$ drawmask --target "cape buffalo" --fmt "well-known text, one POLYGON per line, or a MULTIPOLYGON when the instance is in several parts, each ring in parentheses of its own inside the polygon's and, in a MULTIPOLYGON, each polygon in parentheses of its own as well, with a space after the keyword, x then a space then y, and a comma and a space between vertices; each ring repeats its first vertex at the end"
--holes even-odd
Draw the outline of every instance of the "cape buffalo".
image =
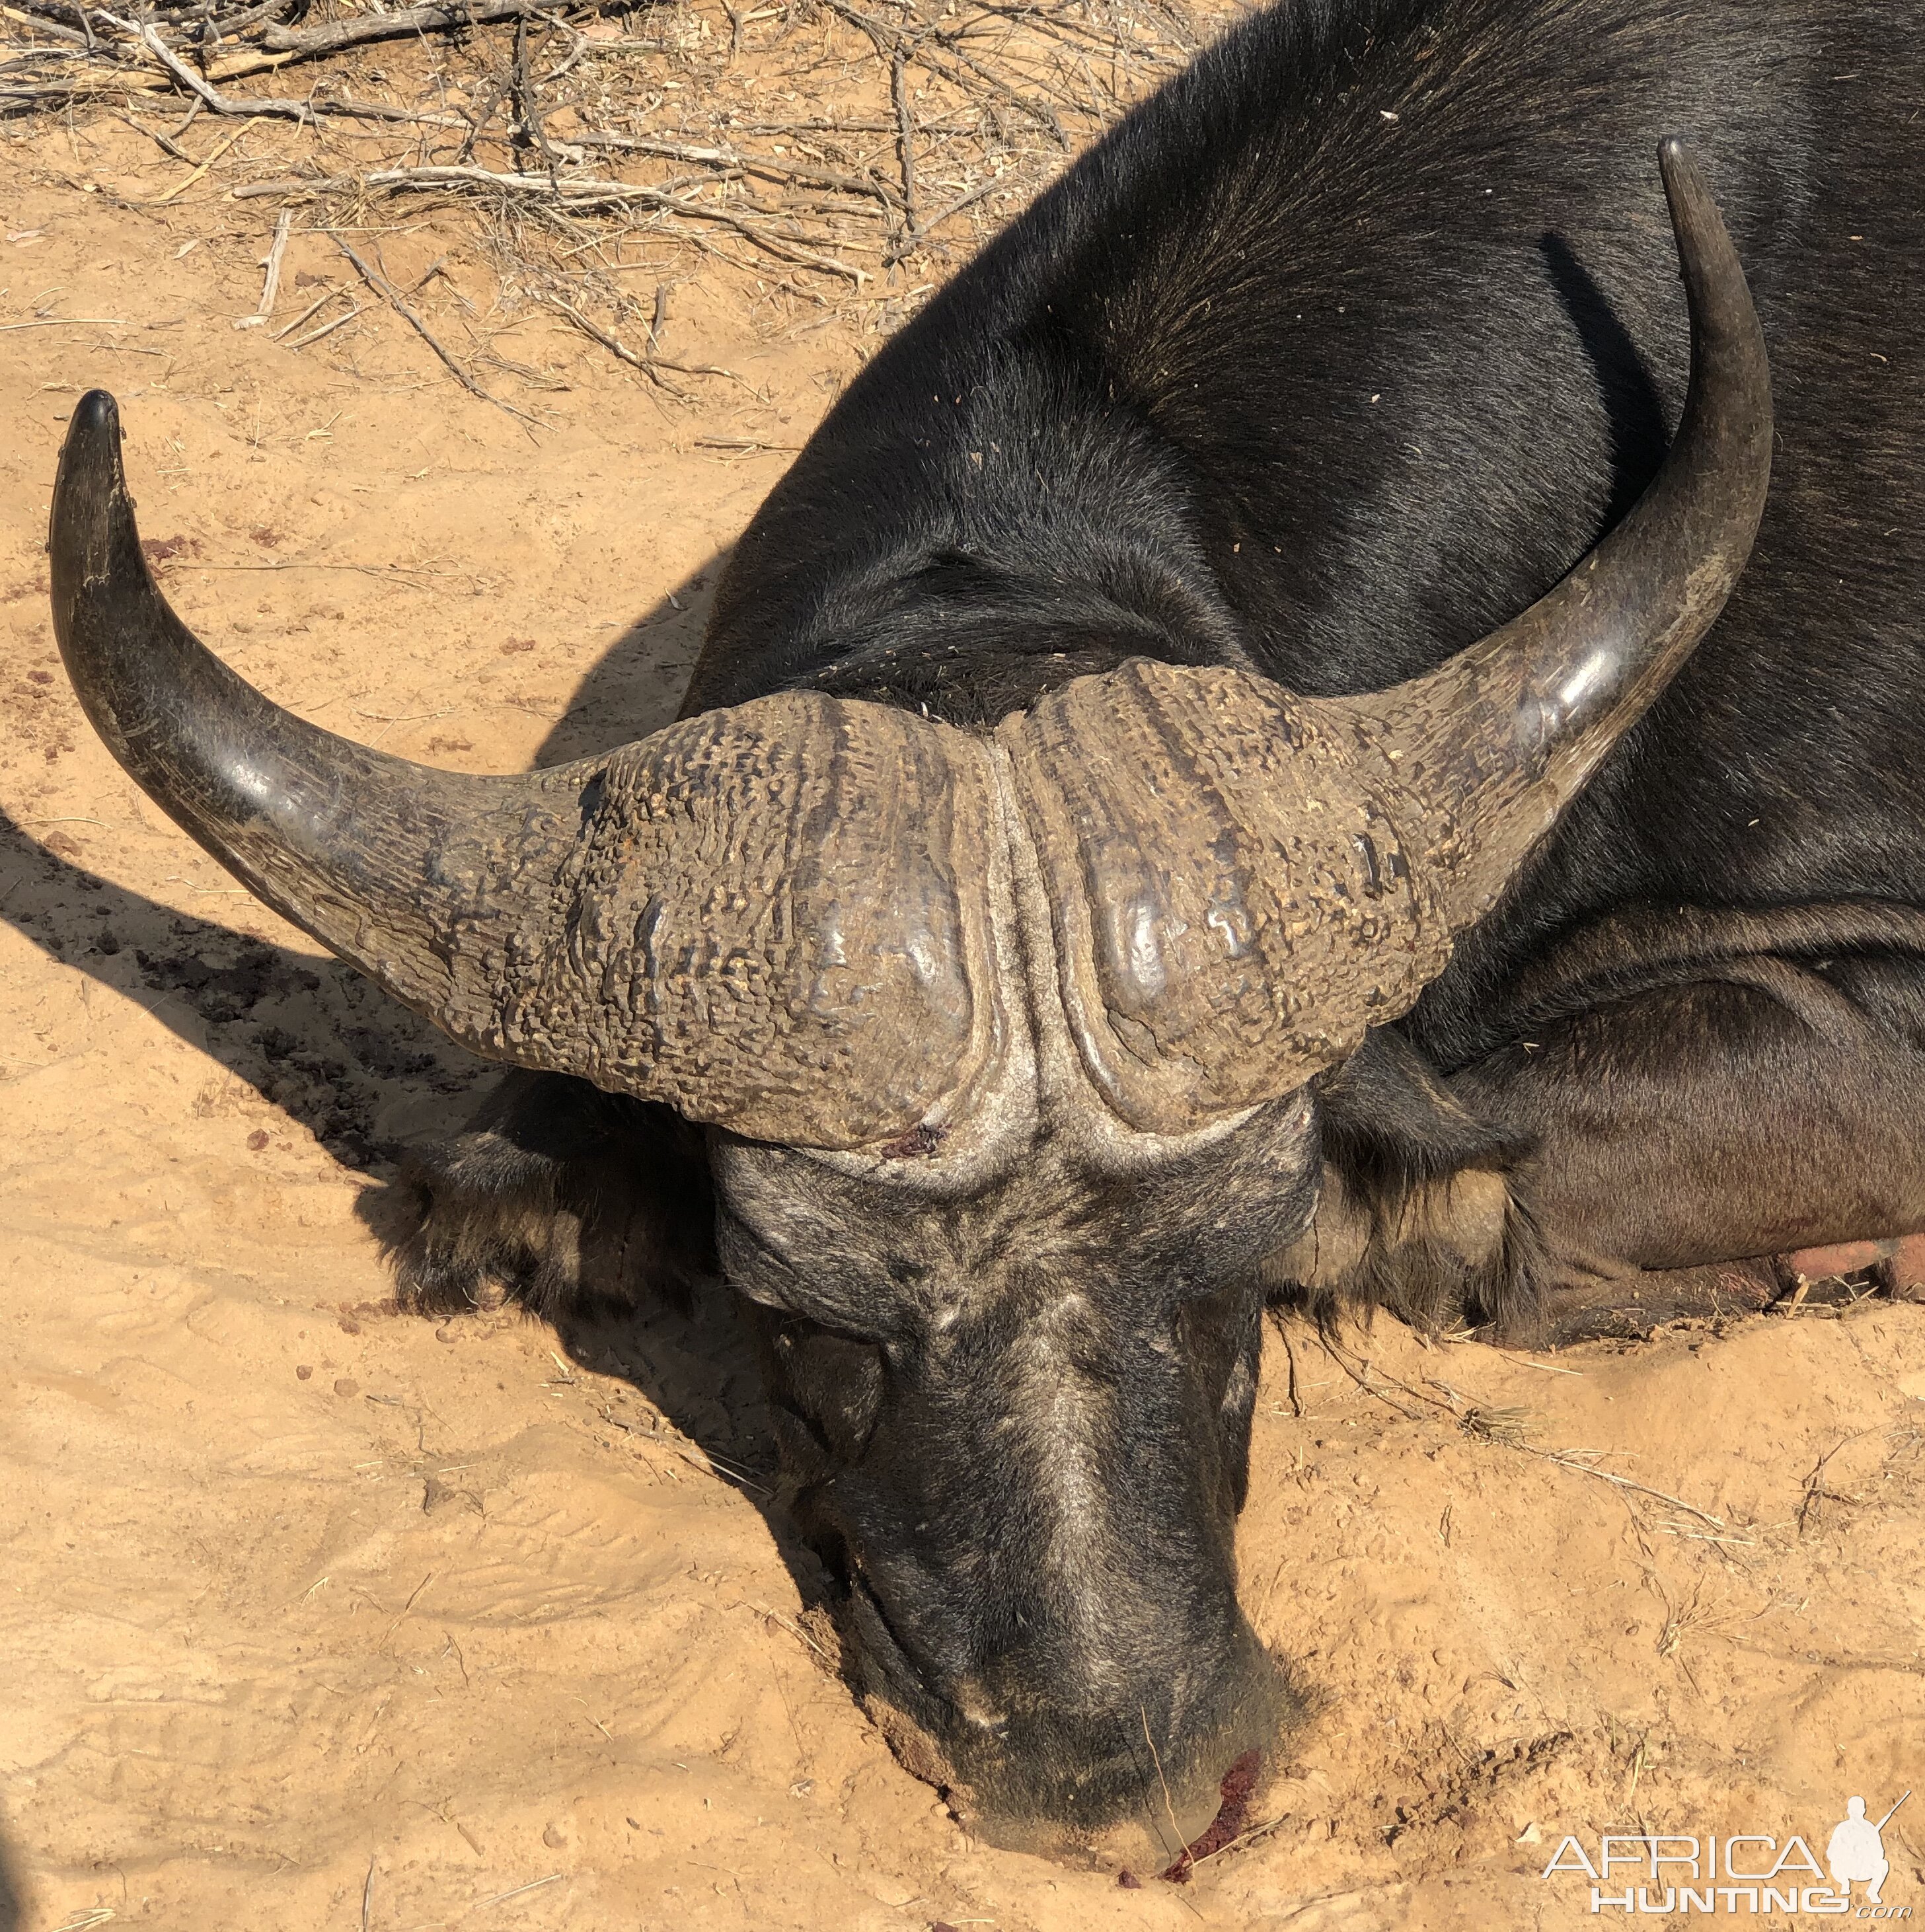
POLYGON ((478 1122, 418 1164, 423 1225, 403 1256, 404 1293, 430 1306, 635 1290, 718 1262, 759 1334, 796 1518, 842 1582, 865 1687, 934 1774, 995 1814, 1090 1826, 1168 1785, 1182 1800, 1273 1735, 1287 1699, 1237 1603, 1233 1552, 1266 1297, 1284 1293, 1541 1337, 1636 1304, 1667 1271, 1925 1229, 1925 1168, 1911 1117, 1925 1025, 1925 695, 1922 44, 1905 8, 1856 0, 1292 0, 1243 24, 1119 126, 953 280, 855 380, 750 524, 728 568, 681 721, 605 756, 521 776, 457 776, 356 747, 282 711, 209 656, 159 598, 139 554, 110 398, 83 399, 63 452, 51 536, 55 622, 75 687, 108 746, 157 801, 260 896, 475 1052, 515 1067, 478 1122))

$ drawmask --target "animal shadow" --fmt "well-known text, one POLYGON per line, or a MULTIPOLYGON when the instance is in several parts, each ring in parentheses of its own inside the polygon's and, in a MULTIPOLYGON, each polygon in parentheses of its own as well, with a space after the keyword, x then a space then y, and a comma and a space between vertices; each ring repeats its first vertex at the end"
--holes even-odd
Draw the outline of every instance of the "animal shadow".
POLYGON ((15 1867, 5 1838, 0 1838, 0 1932, 18 1932, 23 1922, 24 1904, 20 1885, 14 1875, 15 1867))
MULTIPOLYGON (((627 1381, 728 1479, 760 1504, 772 1493, 773 1445, 752 1348, 725 1288, 697 1283, 679 1297, 655 1296, 633 1307, 605 1304, 561 1312, 554 1323, 563 1351, 578 1366, 627 1381)), ((590 755, 648 735, 674 719, 695 660, 713 590, 728 554, 718 551, 626 628, 591 668, 535 754, 537 768, 590 755)), ((420 1208, 416 1191, 391 1170, 372 1178, 356 1207, 362 1220, 389 1252, 403 1245, 419 1224, 420 1208)), ((493 1076, 469 1059, 468 1104, 449 1108, 419 1139, 435 1139, 459 1131, 493 1076)))
POLYGON ((596 754, 650 734, 674 720, 692 672, 716 585, 733 547, 719 549, 645 614, 632 622, 587 671, 563 712, 545 736, 533 761, 537 768, 596 754))
MULTIPOLYGON (((818 1595, 819 1567, 792 1537, 779 1511, 773 1510, 774 1448, 758 1367, 733 1297, 719 1282, 704 1281, 629 1306, 603 1301, 565 1309, 554 1318, 555 1334, 566 1357, 579 1366, 626 1382, 709 1460, 716 1471, 762 1508, 779 1550, 807 1601, 818 1595)), ((714 590, 728 553, 719 550, 626 630, 590 669, 535 755, 538 768, 592 754, 653 733, 674 719, 695 662, 714 590)), ((419 1225, 420 1204, 413 1189, 391 1173, 363 1190, 356 1211, 389 1252, 401 1247, 419 1225)), ((431 1137, 457 1131, 465 1124, 466 1110, 451 1110, 431 1137)), ((473 1084, 477 1095, 488 1082, 484 1073, 473 1084)))
MULTIPOLYGON (((463 1094, 473 1082, 475 1062, 341 962, 284 948, 164 905, 96 875, 80 862, 85 851, 71 836, 36 838, 32 820, 23 824, 0 810, 0 915, 55 961, 127 997, 308 1130, 341 1166, 371 1176, 392 1168, 392 1149, 384 1147, 382 1122, 410 1098, 463 1094)), ((90 1051, 85 1038, 55 1061, 35 1064, 9 1054, 0 1078, 24 1080, 90 1051)))
MULTIPOLYGON (((0 915, 54 960, 127 997, 314 1134, 332 1158, 365 1180, 356 1212, 386 1249, 405 1240, 419 1208, 398 1174, 408 1144, 458 1132, 496 1075, 342 962, 263 940, 116 885, 87 868, 89 844, 112 835, 76 821, 17 821, 0 812, 0 915)), ((769 1500, 772 1448, 753 1352, 725 1289, 695 1288, 681 1306, 659 1300, 623 1314, 566 1316, 559 1328, 561 1345, 578 1364, 627 1380, 678 1430, 759 1504, 769 1500)), ((626 628, 592 668, 540 746, 535 763, 552 764, 644 736, 673 718, 689 677, 723 555, 718 554, 626 628)), ((0 1080, 31 1078, 49 1065, 0 1060, 0 1080)), ((17 1912, 0 1888, 0 1932, 10 1932, 17 1912)), ((89 1052, 85 1037, 62 1060, 89 1052)))
POLYGON ((1664 405, 1656 377, 1604 290, 1562 236, 1548 231, 1539 238, 1539 250, 1552 285, 1593 369, 1605 408, 1611 446, 1613 488, 1601 523, 1600 534, 1615 527, 1638 500, 1663 460, 1668 440, 1664 405))

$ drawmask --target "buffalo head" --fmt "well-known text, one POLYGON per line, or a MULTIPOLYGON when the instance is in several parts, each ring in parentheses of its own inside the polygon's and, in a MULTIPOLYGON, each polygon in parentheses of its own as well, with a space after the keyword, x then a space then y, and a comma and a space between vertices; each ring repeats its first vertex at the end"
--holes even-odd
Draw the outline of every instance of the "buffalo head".
POLYGON ((1232 1529, 1244 1486, 1266 1262, 1303 1233, 1318 1204, 1318 1081, 1410 1008, 1592 771, 1660 691, 1716 616, 1746 556, 1764 500, 1772 420, 1764 345, 1735 255, 1698 171, 1674 143, 1662 156, 1693 325, 1689 406, 1662 472, 1617 530, 1538 604, 1433 673, 1379 694, 1305 700, 1248 673, 1140 662, 1069 683, 979 734, 881 704, 789 690, 684 721, 605 756, 516 777, 458 776, 366 750, 295 718, 206 652, 158 595, 140 555, 110 397, 81 400, 62 454, 50 536, 55 622, 76 690, 114 755, 172 817, 268 902, 478 1054, 662 1103, 707 1129, 725 1273, 754 1309, 803 1520, 844 1570, 869 1687, 941 1778, 1002 1811, 1092 1824, 1167 1785, 1182 1799, 1272 1732, 1283 1694, 1237 1603, 1232 1529))

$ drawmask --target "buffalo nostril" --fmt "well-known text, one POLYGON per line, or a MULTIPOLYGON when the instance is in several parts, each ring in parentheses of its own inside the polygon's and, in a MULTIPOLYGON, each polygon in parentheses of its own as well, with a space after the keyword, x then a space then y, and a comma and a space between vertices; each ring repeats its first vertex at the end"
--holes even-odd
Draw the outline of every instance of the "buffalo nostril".
POLYGON ((897 1698, 920 1723, 932 1730, 950 1730, 956 1718, 982 1738, 1000 1741, 1007 1729, 1008 1717, 981 1684, 969 1680, 941 1684, 907 1648, 892 1626, 879 1600, 857 1570, 851 1578, 851 1608, 863 1662, 880 1680, 879 1687, 897 1698))

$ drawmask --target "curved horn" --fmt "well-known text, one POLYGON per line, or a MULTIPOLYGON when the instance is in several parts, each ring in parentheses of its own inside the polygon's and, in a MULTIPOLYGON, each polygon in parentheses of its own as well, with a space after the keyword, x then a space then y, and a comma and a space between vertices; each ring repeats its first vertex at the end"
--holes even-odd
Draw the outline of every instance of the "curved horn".
POLYGON ((1662 142, 1659 154, 1691 321, 1689 391, 1677 432, 1660 470, 1629 514, 1558 586, 1518 617, 1430 674, 1369 698, 1329 701, 1329 712, 1349 714, 1393 770, 1397 788, 1422 812, 1424 846, 1454 929, 1470 926, 1491 908, 1536 843, 1611 749, 1648 710, 1718 616, 1749 556, 1767 496, 1773 425, 1768 356, 1743 270, 1702 173, 1680 140, 1662 142))
POLYGON ((756 1138, 847 1149, 965 1114, 1006 1044, 996 977, 996 896, 978 848, 999 811, 986 753, 963 734, 883 707, 792 693, 683 722, 609 755, 517 777, 456 775, 368 749, 310 724, 271 702, 209 653, 171 610, 149 575, 125 486, 115 401, 96 390, 77 407, 62 454, 49 537, 55 629, 76 692, 113 754, 164 811, 266 902, 473 1051, 520 1066, 573 1073, 756 1138))
POLYGON ((1680 429, 1659 472, 1629 516, 1562 583, 1520 616, 1430 674, 1383 692, 1341 699, 1302 699, 1249 674, 1140 662, 1068 686, 997 731, 1018 771, 1041 888, 1030 896, 1053 928, 1058 988, 1077 1056, 1110 1107, 1136 1129, 1173 1135, 1284 1094, 1356 1048, 1368 1029, 1400 1018, 1449 962, 1452 935, 1481 916, 1591 771, 1653 700, 1716 618, 1746 559, 1767 494, 1772 430, 1768 362, 1741 268, 1700 171, 1676 140, 1659 151, 1692 326, 1690 390, 1680 429))

